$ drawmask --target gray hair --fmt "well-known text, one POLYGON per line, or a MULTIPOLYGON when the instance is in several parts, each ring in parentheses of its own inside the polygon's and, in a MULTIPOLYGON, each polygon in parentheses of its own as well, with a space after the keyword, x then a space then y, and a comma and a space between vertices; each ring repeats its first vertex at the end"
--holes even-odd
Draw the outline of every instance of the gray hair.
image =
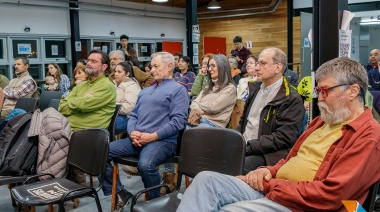
POLYGON ((125 60, 125 56, 124 52, 123 52, 120 50, 114 50, 109 53, 109 57, 111 57, 112 54, 117 54, 119 59, 125 60))
POLYGON ((272 57, 272 59, 274 63, 278 63, 282 64, 282 73, 284 73, 287 67, 287 58, 286 53, 281 50, 281 49, 274 47, 270 47, 263 50, 270 50, 274 51, 274 53, 272 57))
MULTIPOLYGON (((209 60, 209 64, 211 59, 214 59, 216 63, 218 70, 218 83, 220 86, 219 91, 223 89, 225 87, 232 83, 232 78, 230 65, 228 59, 225 55, 221 54, 216 54, 218 55, 211 56, 209 60)), ((207 72, 209 82, 209 86, 204 89, 204 93, 203 94, 205 95, 213 91, 214 83, 212 81, 210 72, 207 72)))
POLYGON ((165 52, 157 52, 151 55, 151 59, 155 58, 153 57, 161 56, 161 61, 165 64, 170 64, 171 62, 172 66, 172 70, 170 71, 173 71, 175 67, 175 62, 174 57, 171 53, 165 52))
POLYGON ((13 60, 15 61, 18 60, 22 60, 23 64, 25 65, 29 65, 29 60, 25 57, 17 57, 13 60))
POLYGON ((232 67, 237 68, 238 67, 238 63, 236 59, 237 58, 228 58, 228 61, 233 63, 235 65, 232 67))
MULTIPOLYGON (((335 79, 337 84, 347 84, 348 86, 353 84, 357 84, 360 86, 361 94, 356 97, 360 102, 364 103, 363 99, 368 88, 368 76, 366 71, 364 67, 358 62, 352 59, 344 57, 336 58, 326 62, 317 69, 315 77, 317 82, 318 82, 329 77, 335 79)), ((341 86, 342 91, 348 87, 346 86, 341 86)))

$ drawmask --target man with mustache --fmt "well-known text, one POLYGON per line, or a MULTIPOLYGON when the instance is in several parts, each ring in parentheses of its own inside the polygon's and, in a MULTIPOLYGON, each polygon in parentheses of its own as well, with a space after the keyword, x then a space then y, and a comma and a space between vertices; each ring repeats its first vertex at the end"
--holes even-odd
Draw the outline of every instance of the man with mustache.
POLYGON ((29 74, 28 70, 29 66, 29 62, 27 58, 23 57, 15 58, 15 70, 16 78, 12 79, 7 86, 3 90, 4 98, 4 103, 1 112, 1 120, 4 120, 11 110, 13 110, 16 104, 17 100, 21 97, 32 97, 37 87, 36 83, 33 79, 29 74))
POLYGON ((370 109, 364 106, 365 101, 364 96, 368 86, 368 80, 366 71, 363 66, 356 61, 348 58, 336 58, 321 65, 316 72, 318 103, 321 115, 313 120, 304 133, 299 138, 287 157, 273 166, 262 167, 249 173, 245 176, 229 176, 211 172, 202 172, 196 176, 191 185, 185 192, 178 210, 179 212, 192 210, 193 211, 346 211, 341 200, 356 200, 362 205, 368 194, 370 186, 380 179, 380 132, 380 126, 373 117, 370 109))
POLYGON ((92 50, 89 55, 85 71, 89 76, 89 80, 79 83, 75 87, 66 98, 61 100, 58 110, 62 114, 67 117, 68 120, 72 129, 75 130, 91 128, 100 128, 107 129, 109 125, 116 106, 116 91, 112 82, 105 76, 105 72, 109 69, 110 60, 107 54, 99 50, 92 50))

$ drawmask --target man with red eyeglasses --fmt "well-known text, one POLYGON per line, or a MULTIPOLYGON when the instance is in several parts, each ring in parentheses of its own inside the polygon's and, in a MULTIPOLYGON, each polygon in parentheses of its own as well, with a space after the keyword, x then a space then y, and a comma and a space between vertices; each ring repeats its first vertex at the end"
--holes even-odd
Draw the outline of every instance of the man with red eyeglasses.
POLYGON ((370 109, 364 106, 364 94, 368 87, 368 80, 366 71, 363 66, 356 61, 348 58, 336 58, 320 66, 316 73, 318 100, 318 106, 321 112, 320 116, 313 120, 304 133, 299 138, 287 157, 273 166, 260 167, 244 176, 232 176, 224 175, 213 172, 202 172, 196 176, 191 185, 186 191, 177 211, 231 211, 346 211, 341 200, 356 200, 362 205, 368 194, 370 186, 380 179, 380 126, 373 117, 370 109))

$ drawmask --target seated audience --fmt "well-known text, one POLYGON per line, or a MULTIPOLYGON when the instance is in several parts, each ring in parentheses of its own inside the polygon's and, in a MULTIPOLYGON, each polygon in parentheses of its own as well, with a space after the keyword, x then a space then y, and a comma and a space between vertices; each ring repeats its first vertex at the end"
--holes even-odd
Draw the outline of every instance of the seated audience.
POLYGON ((65 116, 66 116, 72 129, 75 130, 93 128, 100 128, 107 129, 109 125, 116 106, 116 93, 114 85, 105 77, 105 73, 109 68, 109 56, 102 51, 98 50, 92 50, 89 55, 86 67, 86 72, 89 76, 89 80, 84 82, 78 83, 65 99, 61 99, 58 111, 65 116))
POLYGON ((63 92, 63 97, 66 97, 69 91, 70 83, 70 81, 68 77, 64 74, 63 75, 62 71, 57 63, 50 63, 48 66, 48 71, 47 76, 53 76, 55 81, 59 86, 59 91, 63 92))
POLYGON ((245 102, 248 96, 248 82, 255 82, 257 79, 257 73, 255 69, 255 64, 258 60, 252 55, 248 55, 247 58, 246 62, 243 67, 246 67, 246 72, 248 76, 244 77, 239 80, 239 84, 237 86, 237 100, 232 113, 231 116, 231 129, 235 129, 238 127, 242 114, 243 114, 245 102))
POLYGON ((248 96, 248 82, 255 82, 257 79, 256 65, 257 59, 255 56, 251 55, 249 55, 248 57, 247 55, 246 69, 248 76, 240 79, 239 82, 239 84, 237 86, 237 98, 246 101, 246 100, 248 96))
POLYGON ((116 119, 115 130, 126 130, 129 116, 133 108, 135 107, 139 92, 141 91, 141 87, 137 81, 134 77, 131 64, 127 62, 120 62, 116 67, 114 77, 115 77, 114 82, 116 89, 116 103, 122 105, 122 106, 116 119))
POLYGON ((194 96, 192 97, 198 96, 201 91, 207 86, 208 86, 208 81, 207 70, 208 64, 210 57, 214 56, 214 54, 208 53, 204 55, 203 55, 201 59, 201 69, 200 69, 198 74, 195 79, 194 83, 191 90, 190 96, 194 96))
POLYGON ((44 90, 47 91, 59 91, 59 84, 56 83, 54 77, 49 75, 45 77, 45 82, 46 84, 44 86, 44 90))
POLYGON ((1 74, 0 75, 0 88, 4 89, 9 83, 9 79, 5 76, 1 74))
MULTIPOLYGON (((132 65, 134 64, 130 62, 132 61, 127 61, 131 63, 133 70, 134 75, 135 77, 138 81, 140 85, 144 88, 149 87, 150 85, 153 81, 153 77, 149 74, 139 69, 139 67, 132 65)), ((125 57, 124 53, 120 50, 114 50, 109 53, 110 61, 110 73, 109 77, 112 82, 114 78, 114 71, 116 67, 116 65, 120 63, 125 61, 125 57)))
POLYGON ((179 59, 178 66, 178 67, 180 71, 175 73, 174 76, 175 80, 182 85, 190 92, 193 85, 195 79, 195 75, 191 66, 191 61, 190 57, 184 56, 183 56, 179 59))
POLYGON ((3 90, 4 97, 4 101, 3 106, 1 112, 1 120, 4 120, 10 112, 15 106, 17 101, 21 97, 32 97, 35 92, 37 88, 37 85, 28 71, 29 66, 29 62, 27 58, 23 57, 15 58, 15 72, 16 78, 12 79, 9 83, 3 90))
POLYGON ((202 90, 196 99, 192 101, 190 108, 191 110, 188 121, 187 129, 194 127, 220 127, 225 128, 229 122, 232 111, 236 101, 236 89, 232 81, 229 62, 227 57, 221 54, 211 56, 208 65, 208 72, 209 86, 202 90), (197 119, 193 120, 195 116, 197 119))
POLYGON ((238 63, 236 59, 236 58, 233 57, 228 59, 229 61, 230 66, 231 70, 231 73, 234 84, 236 85, 238 84, 241 77, 241 70, 238 69, 237 66, 238 68, 238 63))
POLYGON ((152 66, 151 68, 151 63, 149 62, 147 62, 144 67, 146 73, 151 74, 149 75, 153 76, 151 72, 152 66))
POLYGON ((287 67, 283 75, 286 77, 287 77, 288 82, 295 88, 297 88, 298 84, 298 74, 296 73, 292 70, 288 68, 287 67))
POLYGON ((274 165, 277 161, 286 157, 297 139, 301 123, 305 113, 302 98, 294 88, 289 83, 283 74, 287 65, 287 61, 286 54, 281 50, 277 48, 267 48, 261 52, 255 66, 257 73, 257 82, 248 82, 248 97, 246 101, 240 123, 237 129, 243 136, 247 144, 247 151, 244 168, 244 174, 261 166, 270 165, 274 165))
MULTIPOLYGON (((372 68, 367 72, 368 74, 368 76, 369 90, 376 90, 380 91, 380 73, 378 68, 372 68)), ((370 60, 376 62, 376 64, 379 64, 380 62, 380 55, 374 58, 376 59, 372 60, 370 60)))
POLYGON ((84 59, 79 59, 76 64, 76 66, 81 65, 87 66, 86 65, 87 61, 84 59))
MULTIPOLYGON (((105 196, 111 195, 112 179, 113 167, 110 162, 114 158, 125 156, 139 155, 138 166, 138 170, 141 175, 145 188, 151 187, 160 184, 161 179, 157 167, 167 159, 175 155, 177 142, 178 132, 183 129, 188 113, 189 98, 185 87, 179 84, 173 79, 174 59, 173 55, 167 52, 158 52, 151 56, 152 71, 154 76, 155 84, 142 90, 139 95, 137 103, 130 115, 127 129, 131 137, 111 142, 110 141, 107 167, 104 182, 102 188, 105 196)), ((122 211, 126 206, 133 195, 124 188, 119 179, 117 179, 117 200, 116 211, 122 211)), ((156 190, 149 192, 149 200, 160 196, 160 192, 158 188, 156 190)))
POLYGON ((380 179, 380 144, 380 126, 373 118, 369 109, 364 106, 364 93, 367 89, 368 85, 367 73, 363 66, 354 60, 342 57, 327 62, 321 65, 316 72, 318 103, 321 115, 313 120, 305 132, 298 140, 285 160, 283 159, 273 166, 262 167, 249 173, 245 176, 231 176, 210 172, 202 172, 196 176, 192 183, 185 193, 177 211, 181 212, 196 211, 346 211, 341 200, 356 200, 362 205, 368 194, 370 186, 380 179))
POLYGON ((73 73, 74 77, 72 81, 72 85, 69 87, 69 91, 73 91, 72 90, 75 86, 81 82, 87 81, 89 77, 85 70, 86 68, 86 66, 84 65, 77 65, 75 68, 73 73))

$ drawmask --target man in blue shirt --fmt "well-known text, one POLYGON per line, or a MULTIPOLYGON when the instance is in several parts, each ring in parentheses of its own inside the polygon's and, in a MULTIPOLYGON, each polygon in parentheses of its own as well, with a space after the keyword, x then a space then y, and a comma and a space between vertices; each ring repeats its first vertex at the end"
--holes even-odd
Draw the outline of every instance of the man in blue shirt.
MULTIPOLYGON (((132 156, 139 155, 138 170, 141 175, 145 188, 151 187, 160 184, 160 175, 156 167, 161 164, 167 159, 175 155, 177 142, 178 132, 184 128, 188 113, 189 99, 186 88, 175 81, 172 76, 175 62, 172 54, 165 52, 159 52, 152 55, 152 71, 155 83, 151 86, 142 90, 139 95, 135 108, 131 112, 127 128, 131 137, 125 139, 114 141, 109 144, 110 149, 108 157, 109 161, 122 156, 132 156)), ((132 194, 124 189, 119 179, 117 179, 117 194, 116 211, 122 211, 125 207, 132 196, 132 194)), ((109 162, 107 166, 104 183, 102 188, 105 195, 111 195, 113 165, 109 162)), ((160 196, 160 190, 157 189, 149 193, 149 200, 160 196)))
POLYGON ((379 50, 377 49, 373 49, 370 54, 370 62, 366 67, 368 75, 369 90, 380 90, 380 75, 379 71, 378 62, 380 59, 379 50))

